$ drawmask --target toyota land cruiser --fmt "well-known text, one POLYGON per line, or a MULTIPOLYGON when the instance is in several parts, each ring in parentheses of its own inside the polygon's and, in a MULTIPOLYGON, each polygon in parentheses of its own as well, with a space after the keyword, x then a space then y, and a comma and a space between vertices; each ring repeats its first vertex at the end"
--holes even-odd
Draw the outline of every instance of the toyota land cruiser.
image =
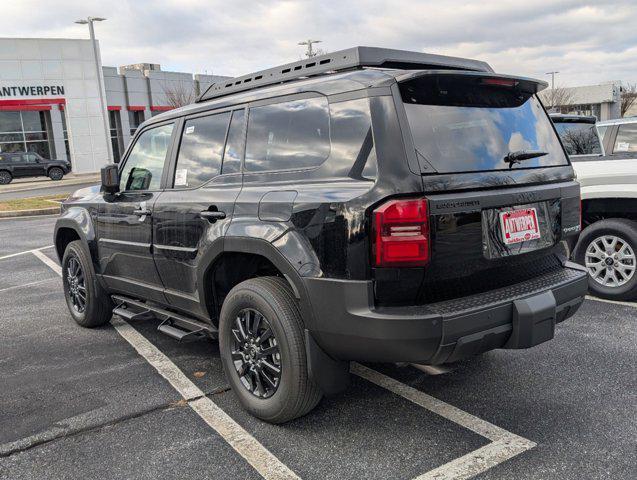
POLYGON ((210 87, 194 104, 153 117, 141 126, 119 164, 102 168, 102 186, 78 191, 65 202, 55 228, 55 246, 62 263, 64 293, 72 317, 83 327, 107 324, 113 313, 131 321, 154 317, 162 320, 159 330, 178 339, 204 335, 218 338, 226 377, 243 406, 255 416, 277 424, 308 413, 324 394, 333 394, 348 386, 350 361, 442 364, 497 348, 522 349, 553 339, 555 325, 575 313, 587 292, 586 270, 564 258, 560 243, 580 230, 580 191, 568 159, 548 115, 536 95, 547 84, 533 79, 497 74, 481 61, 378 48, 357 47, 242 76, 210 87))

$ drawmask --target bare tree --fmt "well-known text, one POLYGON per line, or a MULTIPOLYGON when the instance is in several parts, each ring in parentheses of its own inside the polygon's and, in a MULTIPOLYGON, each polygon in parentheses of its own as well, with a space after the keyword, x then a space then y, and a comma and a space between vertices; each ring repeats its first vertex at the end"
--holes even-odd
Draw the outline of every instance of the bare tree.
POLYGON ((558 86, 553 89, 548 89, 541 92, 540 97, 547 108, 548 109, 561 109, 561 107, 565 107, 574 103, 573 89, 558 86))
POLYGON ((170 107, 177 108, 190 104, 195 102, 196 96, 193 86, 182 82, 177 83, 171 82, 171 83, 162 85, 163 92, 170 107))
POLYGON ((626 113, 630 110, 637 100, 637 84, 627 84, 621 86, 621 117, 624 117, 626 113))

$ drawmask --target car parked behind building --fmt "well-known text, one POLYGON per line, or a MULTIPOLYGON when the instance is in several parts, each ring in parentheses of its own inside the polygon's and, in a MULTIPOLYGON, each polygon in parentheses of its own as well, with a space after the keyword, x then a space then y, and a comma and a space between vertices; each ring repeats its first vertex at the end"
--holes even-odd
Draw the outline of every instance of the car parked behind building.
POLYGON ((163 320, 159 330, 178 339, 203 334, 218 337, 225 374, 242 405, 256 417, 281 423, 309 412, 324 394, 333 394, 348 386, 350 361, 442 364, 498 348, 525 349, 554 338, 555 325, 576 313, 587 291, 586 270, 562 255, 561 241, 578 234, 580 227, 580 194, 572 167, 537 94, 546 82, 494 73, 488 64, 474 60, 395 50, 358 47, 269 69, 215 84, 192 105, 158 115, 141 125, 120 164, 103 168, 101 189, 80 190, 65 202, 55 228, 55 246, 62 263, 64 293, 75 322, 88 328, 107 323, 114 313, 132 321, 155 317, 163 320))
POLYGON ((52 160, 44 158, 34 152, 20 152, 4 153, 0 152, 0 185, 4 184, 8 184, 15 178, 46 176, 54 180, 61 180, 63 176, 71 171, 71 166, 69 162, 62 160, 52 160))
POLYGON ((573 258, 589 270, 589 287, 592 293, 602 297, 619 300, 633 300, 637 298, 637 256, 637 119, 621 119, 595 124, 595 117, 551 114, 551 117, 569 154, 581 185, 583 230, 573 250, 573 258))

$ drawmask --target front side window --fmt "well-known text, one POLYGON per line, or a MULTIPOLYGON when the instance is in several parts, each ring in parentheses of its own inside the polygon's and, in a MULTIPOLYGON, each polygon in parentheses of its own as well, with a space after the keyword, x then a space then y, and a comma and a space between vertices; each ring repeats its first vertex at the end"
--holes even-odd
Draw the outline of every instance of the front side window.
POLYGON ((155 190, 159 189, 166 156, 170 145, 174 124, 169 124, 144 131, 138 138, 129 155, 121 172, 120 190, 155 190))
POLYGON ((38 158, 36 155, 32 154, 24 154, 23 156, 22 154, 23 160, 24 162, 33 164, 38 162, 38 158))
POLYGON ((582 155, 601 154, 601 147, 596 128, 594 124, 579 122, 556 122, 555 126, 566 150, 569 155, 582 155))
POLYGON ((190 119, 185 122, 178 156, 174 182, 175 187, 191 188, 198 187, 220 173, 226 134, 230 117, 230 112, 190 119))
POLYGON ((249 114, 245 165, 247 171, 257 172, 262 171, 281 170, 314 167, 323 163, 330 154, 329 113, 327 98, 321 97, 293 101, 251 108, 249 114))
POLYGON ((626 124, 620 125, 618 131, 615 142, 613 151, 614 153, 629 152, 637 152, 637 123, 635 124, 626 124))

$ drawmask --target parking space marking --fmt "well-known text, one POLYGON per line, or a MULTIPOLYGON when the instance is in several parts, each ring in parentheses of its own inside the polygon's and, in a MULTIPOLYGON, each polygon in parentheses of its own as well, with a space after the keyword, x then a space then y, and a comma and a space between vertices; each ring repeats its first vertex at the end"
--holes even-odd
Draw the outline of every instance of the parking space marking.
POLYGON ((53 270, 56 273, 61 276, 62 275, 62 271, 61 266, 60 266, 48 257, 41 252, 39 248, 38 250, 34 250, 31 252, 34 255, 53 270))
POLYGON ((123 320, 114 317, 111 322, 120 335, 132 345, 143 358, 149 363, 187 400, 190 407, 211 427, 262 476, 266 479, 298 479, 300 478, 270 452, 210 399, 164 354, 129 324, 123 320))
MULTIPOLYGON (((299 477, 212 401, 163 353, 129 324, 122 319, 114 317, 110 322, 119 334, 150 364, 170 383, 187 402, 190 407, 262 476, 267 480, 299 479, 299 477)), ((61 267, 39 251, 31 252, 59 275, 62 274, 61 267)))
POLYGON ((585 298, 589 300, 597 301, 619 305, 627 306, 635 308, 637 308, 637 303, 635 302, 631 302, 612 300, 600 298, 588 295, 585 298))
POLYGON ((3 256, 0 257, 0 260, 11 258, 18 256, 27 254, 32 253, 39 252, 42 250, 48 249, 53 247, 53 245, 49 245, 47 246, 20 252, 15 253, 3 256))
POLYGON ((57 281, 59 279, 55 278, 48 278, 50 279, 41 280, 33 282, 26 283, 24 284, 11 286, 6 288, 0 289, 0 293, 6 292, 9 291, 16 289, 33 286, 55 280, 57 281))
POLYGON ((451 480, 468 479, 536 446, 533 442, 479 418, 460 409, 374 370, 353 362, 351 372, 408 400, 488 439, 491 443, 421 475, 415 480, 451 480))
MULTIPOLYGON (((489 444, 421 475, 413 480, 457 480, 470 478, 491 468, 536 446, 534 442, 515 434, 374 370, 354 362, 350 371, 355 374, 490 440, 489 444)), ((113 318, 111 322, 118 333, 179 392, 191 408, 262 476, 267 479, 298 479, 300 478, 210 399, 163 353, 128 323, 118 318, 113 318)), ((61 277, 61 267, 39 250, 28 251, 33 254, 61 277)))

